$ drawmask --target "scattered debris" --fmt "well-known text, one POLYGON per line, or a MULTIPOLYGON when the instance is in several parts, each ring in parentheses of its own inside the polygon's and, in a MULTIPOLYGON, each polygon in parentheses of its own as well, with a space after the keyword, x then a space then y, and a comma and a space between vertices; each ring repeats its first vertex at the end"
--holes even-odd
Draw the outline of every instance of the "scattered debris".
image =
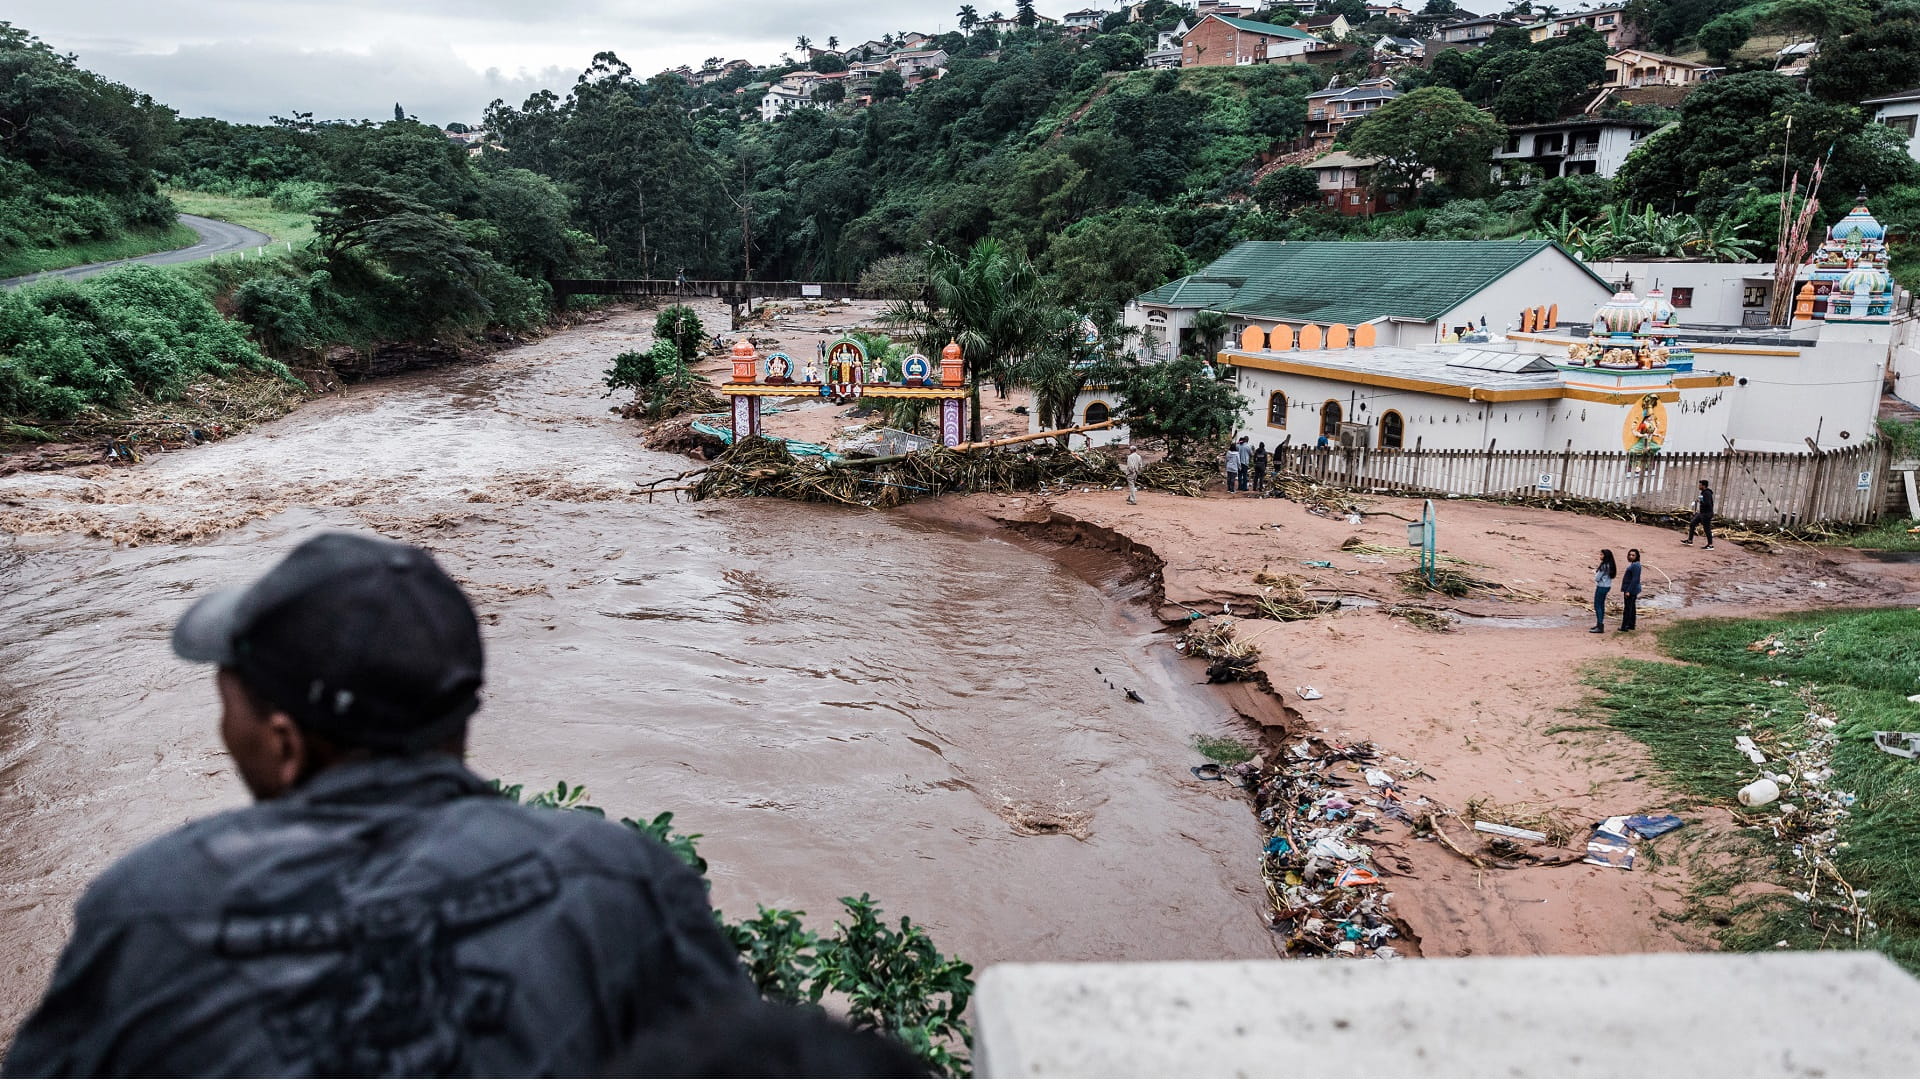
POLYGON ((1626 827, 1643 839, 1653 839, 1679 829, 1684 825, 1684 821, 1676 815, 1633 815, 1625 819, 1626 827))
POLYGON ((1772 779, 1764 777, 1741 788, 1737 794, 1738 800, 1742 805, 1751 808, 1763 806, 1773 802, 1779 797, 1780 789, 1772 779))
POLYGON ((1920 758, 1920 732, 1874 731, 1875 746, 1879 749, 1893 755, 1909 759, 1920 758))
POLYGON ((1296 694, 1303 700, 1309 701, 1322 699, 1324 695, 1314 687, 1308 686, 1296 687, 1296 694))
POLYGON ((1191 620, 1182 632, 1176 645, 1178 650, 1189 655, 1210 661, 1207 671, 1209 683, 1222 683, 1252 680, 1258 678, 1257 661, 1260 652, 1251 643, 1237 639, 1236 621, 1230 616, 1222 615, 1191 620))
MULTIPOLYGON (((1856 799, 1853 793, 1833 790, 1829 785, 1834 775, 1831 761, 1838 742, 1838 715, 1804 691, 1806 744, 1794 752, 1773 754, 1778 770, 1747 787, 1752 788, 1764 783, 1775 790, 1778 801, 1762 800, 1749 805, 1771 807, 1769 812, 1748 821, 1770 831, 1805 874, 1805 887, 1792 894, 1809 908, 1809 918, 1816 929, 1837 930, 1859 945, 1866 930, 1877 928, 1866 912, 1867 893, 1853 888, 1840 871, 1835 859, 1842 846, 1838 833, 1856 799)), ((1824 630, 1806 637, 1794 633, 1786 645, 1811 644, 1824 630)))
POLYGON ((1611 817, 1594 826, 1586 848, 1585 863, 1631 870, 1636 853, 1629 839, 1630 831, 1627 826, 1625 816, 1611 817))
POLYGON ((1269 832, 1263 850, 1262 868, 1271 905, 1270 928, 1284 936, 1283 953, 1293 955, 1391 958, 1400 954, 1389 940, 1418 941, 1390 910, 1391 892, 1384 889, 1377 859, 1384 842, 1365 843, 1363 837, 1379 831, 1378 819, 1390 804, 1407 817, 1390 785, 1357 798, 1344 793, 1352 782, 1337 773, 1368 771, 1377 754, 1370 743, 1339 746, 1317 738, 1304 738, 1283 748, 1271 763, 1262 758, 1238 767, 1247 776, 1258 819, 1269 832))
POLYGON ((1476 831, 1497 835, 1513 839, 1525 840, 1533 842, 1544 842, 1548 839, 1546 833, 1476 819, 1473 824, 1476 831))
POLYGON ((1767 756, 1756 747, 1750 735, 1740 735, 1735 740, 1735 746, 1755 764, 1764 764, 1767 760, 1767 756))
POLYGON ((1450 633, 1454 628, 1454 621, 1447 613, 1433 609, 1409 604, 1396 604, 1386 608, 1385 613, 1390 617, 1402 619, 1421 630, 1437 633, 1450 633))

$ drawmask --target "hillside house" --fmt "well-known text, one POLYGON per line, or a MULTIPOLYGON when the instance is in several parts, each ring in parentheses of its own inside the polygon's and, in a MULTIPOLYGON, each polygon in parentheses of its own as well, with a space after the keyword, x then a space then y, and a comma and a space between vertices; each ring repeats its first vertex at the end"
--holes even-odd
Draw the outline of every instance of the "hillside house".
POLYGON ((1635 49, 1623 49, 1607 57, 1603 85, 1611 87, 1682 86, 1705 81, 1722 69, 1711 66, 1635 49))
POLYGON ((1177 46, 1148 53, 1143 57, 1143 67, 1147 69, 1176 69, 1181 66, 1182 50, 1177 46))
POLYGON ((1465 49, 1476 48, 1484 44, 1499 29, 1522 25, 1514 20, 1489 16, 1480 16, 1441 24, 1435 31, 1435 38, 1449 47, 1465 49))
POLYGON ((908 80, 936 76, 948 63, 950 58, 943 49, 905 51, 894 54, 891 59, 902 76, 908 80))
POLYGON ((1110 13, 1103 10, 1089 8, 1067 13, 1062 20, 1066 27, 1070 29, 1097 29, 1110 13))
POLYGON ((1920 120, 1920 89, 1913 89, 1891 95, 1863 101, 1861 106, 1873 109, 1873 121, 1891 128, 1905 138, 1909 155, 1920 161, 1920 120))
POLYGON ((1671 321, 1676 326, 1720 329, 1767 326, 1774 285, 1774 263, 1734 263, 1671 259, 1638 261, 1598 261, 1590 264, 1596 272, 1620 289, 1630 289, 1663 304, 1672 311, 1671 321))
POLYGON ((1330 86, 1307 96, 1306 134, 1313 140, 1314 149, 1329 149, 1341 128, 1368 115, 1399 95, 1393 79, 1383 76, 1363 80, 1350 87, 1330 86))
POLYGON ((1158 31, 1156 39, 1156 51, 1163 51, 1169 49, 1179 50, 1183 38, 1190 31, 1191 27, 1183 17, 1173 28, 1158 31))
POLYGON ((1589 10, 1572 12, 1544 19, 1529 26, 1531 40, 1536 42, 1555 37, 1564 37, 1581 26, 1601 35, 1610 51, 1637 46, 1645 36, 1637 25, 1626 18, 1624 5, 1612 5, 1589 10))
POLYGON ((1202 18, 1210 14, 1231 18, 1250 19, 1256 12, 1256 8, 1219 0, 1197 0, 1194 9, 1196 16, 1202 18))
POLYGON ((1328 209, 1346 216, 1363 216, 1400 208, 1401 196, 1399 192, 1377 193, 1370 188, 1373 171, 1379 159, 1355 156, 1345 151, 1336 151, 1309 163, 1306 167, 1315 173, 1322 204, 1328 209))
POLYGON ((1289 27, 1209 14, 1200 20, 1182 39, 1182 67, 1247 65, 1266 62, 1270 59, 1300 54, 1322 42, 1316 35, 1289 27))
POLYGON ((1373 43, 1372 52, 1374 61, 1386 68, 1407 64, 1419 64, 1425 57, 1425 44, 1416 38, 1383 35, 1373 43))
POLYGON ((1542 179, 1580 175, 1615 176, 1633 149, 1662 125, 1653 122, 1582 116, 1545 123, 1509 127, 1505 145, 1494 154, 1496 174, 1506 164, 1524 162, 1540 169, 1542 179))
POLYGON ((1365 9, 1369 18, 1383 18, 1399 20, 1405 19, 1414 14, 1413 9, 1397 3, 1390 2, 1366 4, 1365 9))
POLYGON ((813 83, 809 82, 802 86, 791 85, 783 81, 768 87, 761 99, 759 111, 761 120, 765 122, 775 122, 796 109, 809 108, 826 108, 824 103, 814 101, 811 92, 813 83))
POLYGON ((1353 27, 1342 13, 1309 17, 1295 25, 1297 29, 1301 29, 1329 41, 1337 41, 1346 37, 1353 27))

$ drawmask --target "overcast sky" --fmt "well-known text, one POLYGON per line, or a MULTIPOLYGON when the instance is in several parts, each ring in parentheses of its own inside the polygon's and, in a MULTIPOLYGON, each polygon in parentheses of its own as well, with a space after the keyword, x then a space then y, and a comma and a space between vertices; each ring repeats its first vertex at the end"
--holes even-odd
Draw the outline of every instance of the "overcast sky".
MULTIPOLYGON (((955 29, 955 0, 891 0, 885 3, 831 0, 324 0, 4 0, 0 17, 77 56, 83 66, 147 92, 182 114, 256 123, 298 110, 323 118, 389 118, 396 102, 428 123, 475 122, 494 97, 517 103, 542 86, 564 93, 597 51, 613 50, 638 73, 649 74, 716 55, 773 64, 804 33, 821 46, 831 34, 845 45, 908 29, 929 33, 955 29)), ((1041 1, 1039 11, 1056 17, 1079 5, 1041 1)), ((976 4, 982 15, 1014 4, 976 4)))

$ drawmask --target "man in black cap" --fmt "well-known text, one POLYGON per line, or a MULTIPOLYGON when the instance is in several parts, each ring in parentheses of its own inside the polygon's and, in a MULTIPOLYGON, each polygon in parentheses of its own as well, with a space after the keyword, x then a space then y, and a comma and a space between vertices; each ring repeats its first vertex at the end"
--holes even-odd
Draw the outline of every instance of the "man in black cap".
POLYGON ((254 585, 205 596, 176 625, 172 644, 182 658, 217 664, 222 737, 256 805, 191 824, 147 844, 106 871, 78 904, 74 931, 40 1007, 21 1029, 3 1067, 6 1075, 596 1075, 645 1028, 695 1010, 753 996, 713 917, 700 879, 666 848, 628 828, 585 814, 521 808, 499 797, 462 764, 466 726, 479 704, 483 657, 477 622, 464 594, 422 549, 340 532, 306 541, 254 585))

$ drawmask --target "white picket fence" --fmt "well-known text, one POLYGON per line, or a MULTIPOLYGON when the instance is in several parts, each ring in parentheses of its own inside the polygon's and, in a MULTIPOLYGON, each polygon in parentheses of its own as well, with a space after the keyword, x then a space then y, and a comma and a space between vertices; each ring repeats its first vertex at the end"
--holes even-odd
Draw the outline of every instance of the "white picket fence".
POLYGON ((1850 448, 1807 454, 1731 452, 1658 454, 1648 459, 1619 452, 1436 450, 1323 447, 1288 447, 1281 456, 1282 467, 1316 481, 1359 491, 1416 495, 1451 495, 1530 499, 1564 497, 1600 501, 1654 513, 1691 508, 1701 478, 1710 481, 1716 495, 1716 518, 1751 524, 1869 523, 1878 519, 1886 508, 1890 459, 1884 443, 1872 443, 1850 448))

